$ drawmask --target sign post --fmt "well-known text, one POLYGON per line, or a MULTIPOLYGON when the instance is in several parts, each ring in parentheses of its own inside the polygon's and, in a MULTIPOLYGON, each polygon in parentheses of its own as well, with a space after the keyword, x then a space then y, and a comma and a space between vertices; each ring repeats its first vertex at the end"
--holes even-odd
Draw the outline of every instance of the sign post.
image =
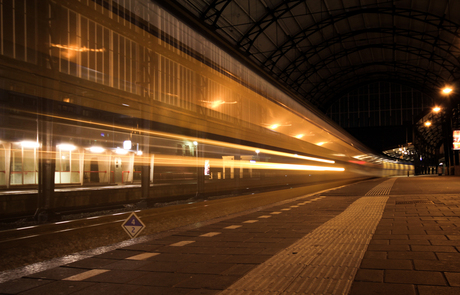
POLYGON ((142 230, 146 227, 145 225, 133 211, 130 216, 123 222, 121 226, 127 233, 131 238, 133 238, 137 237, 142 230))

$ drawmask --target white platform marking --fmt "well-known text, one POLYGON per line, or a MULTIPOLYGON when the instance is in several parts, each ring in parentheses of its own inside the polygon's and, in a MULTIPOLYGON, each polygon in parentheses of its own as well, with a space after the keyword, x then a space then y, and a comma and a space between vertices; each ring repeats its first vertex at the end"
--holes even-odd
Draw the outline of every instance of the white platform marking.
POLYGON ((221 234, 220 232, 211 232, 204 234, 200 235, 200 237, 211 237, 221 234))
POLYGON ((236 229, 242 227, 241 225, 234 225, 230 226, 224 228, 226 229, 236 229))
POLYGON ((62 280, 73 281, 81 281, 95 276, 109 271, 110 270, 98 269, 94 269, 82 273, 65 278, 62 280))
POLYGON ((148 253, 144 253, 136 255, 127 258, 125 259, 132 260, 144 260, 149 258, 160 254, 161 253, 156 253, 146 252, 148 253))
POLYGON ((196 242, 194 241, 182 241, 175 243, 170 245, 170 246, 179 247, 187 245, 196 242))

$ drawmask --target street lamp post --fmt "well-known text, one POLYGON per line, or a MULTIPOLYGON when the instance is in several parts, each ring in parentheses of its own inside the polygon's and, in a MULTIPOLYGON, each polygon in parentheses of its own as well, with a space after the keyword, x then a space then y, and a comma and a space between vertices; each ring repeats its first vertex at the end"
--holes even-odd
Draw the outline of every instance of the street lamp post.
POLYGON ((453 159, 452 142, 453 142, 452 137, 452 108, 453 106, 451 102, 451 94, 453 94, 453 88, 450 86, 446 86, 442 89, 441 94, 447 97, 444 104, 445 104, 444 112, 445 116, 445 120, 443 120, 442 127, 443 134, 444 140, 444 148, 445 160, 447 175, 452 175, 451 167, 454 165, 453 159))

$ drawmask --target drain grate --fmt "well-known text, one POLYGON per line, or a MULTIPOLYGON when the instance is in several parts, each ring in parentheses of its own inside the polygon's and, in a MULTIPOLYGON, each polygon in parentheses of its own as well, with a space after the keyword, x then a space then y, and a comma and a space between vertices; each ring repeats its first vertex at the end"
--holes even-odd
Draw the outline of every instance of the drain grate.
POLYGON ((431 201, 425 200, 416 200, 412 201, 398 201, 394 204, 435 204, 431 201))

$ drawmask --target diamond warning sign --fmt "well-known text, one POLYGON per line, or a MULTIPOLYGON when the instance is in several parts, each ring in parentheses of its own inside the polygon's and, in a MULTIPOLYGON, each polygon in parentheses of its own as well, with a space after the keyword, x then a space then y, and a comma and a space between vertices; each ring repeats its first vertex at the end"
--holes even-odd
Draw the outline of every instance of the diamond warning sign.
POLYGON ((131 238, 135 238, 145 227, 145 225, 134 212, 122 223, 122 228, 126 231, 131 238))

